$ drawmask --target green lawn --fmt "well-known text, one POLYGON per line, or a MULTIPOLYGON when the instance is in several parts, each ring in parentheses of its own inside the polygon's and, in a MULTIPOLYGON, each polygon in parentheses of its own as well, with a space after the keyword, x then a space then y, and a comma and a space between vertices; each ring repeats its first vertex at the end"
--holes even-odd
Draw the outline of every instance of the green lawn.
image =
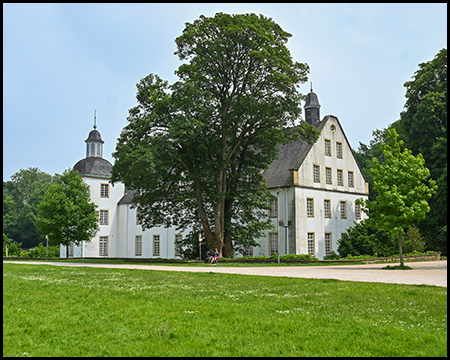
POLYGON ((447 287, 350 282, 345 281, 221 274, 91 268, 60 267, 41 265, 3 264, 3 356, 253 356, 447 356, 447 287))

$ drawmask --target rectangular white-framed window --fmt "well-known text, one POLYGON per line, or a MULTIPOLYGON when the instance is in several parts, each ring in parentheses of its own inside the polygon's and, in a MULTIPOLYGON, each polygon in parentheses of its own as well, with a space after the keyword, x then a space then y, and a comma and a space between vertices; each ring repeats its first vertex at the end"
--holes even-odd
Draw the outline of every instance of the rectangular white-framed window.
POLYGON ((314 217, 314 198, 306 198, 307 204, 307 217, 314 217))
POLYGON ((345 200, 341 200, 340 203, 340 218, 343 219, 347 219, 347 201, 345 200))
POLYGON ((95 144, 93 143, 91 143, 90 156, 95 156, 95 144))
POLYGON ((324 217, 327 218, 331 218, 331 199, 324 199, 324 217))
POLYGON ((313 164, 313 181, 319 183, 320 181, 320 166, 316 164, 313 164))
POLYGON ((142 225, 142 221, 139 219, 140 209, 138 206, 136 209, 136 225, 142 225))
POLYGON ((360 220, 361 218, 361 208, 360 204, 356 204, 355 202, 355 218, 356 220, 360 220))
POLYGON ((329 255, 331 253, 332 249, 332 233, 330 232, 326 232, 325 235, 325 256, 329 255))
POLYGON ((278 253, 278 237, 277 233, 269 233, 269 257, 278 253))
POLYGON ((99 184, 101 185, 100 197, 103 198, 109 198, 109 183, 103 183, 99 184))
POLYGON ((136 235, 135 238, 135 255, 138 256, 142 256, 142 235, 136 235))
POLYGON ((326 156, 330 156, 332 155, 331 152, 331 140, 329 139, 324 139, 325 154, 326 156))
POLYGON ((102 256, 107 256, 108 254, 108 236, 100 236, 99 241, 99 255, 102 256))
POLYGON ((101 157, 102 156, 101 151, 101 144, 97 144, 97 152, 96 156, 99 157, 101 157))
POLYGON ((175 237, 175 256, 181 257, 182 255, 182 234, 176 234, 175 237))
POLYGON ((343 176, 343 170, 341 169, 337 169, 337 184, 338 186, 342 186, 344 185, 343 176))
POLYGON ((272 217, 277 217, 278 215, 278 202, 277 198, 274 198, 269 200, 269 204, 271 208, 271 210, 269 212, 269 216, 272 217))
POLYGON ((74 242, 70 242, 69 247, 69 257, 73 257, 74 255, 74 242))
POLYGON ((160 235, 153 235, 153 256, 160 256, 160 235))
POLYGON ((253 246, 251 245, 246 245, 244 249, 244 256, 248 256, 251 257, 253 256, 253 246))
POLYGON ((315 256, 315 233, 313 232, 308 232, 307 234, 307 238, 308 254, 312 256, 315 256))
POLYGON ((348 186, 350 187, 354 187, 354 172, 352 171, 348 171, 348 186))
POLYGON ((100 225, 108 225, 109 210, 100 210, 100 225))
POLYGON ((340 159, 343 159, 342 142, 336 141, 336 157, 340 159))
POLYGON ((326 167, 325 170, 326 180, 326 184, 332 184, 332 168, 330 167, 326 167))

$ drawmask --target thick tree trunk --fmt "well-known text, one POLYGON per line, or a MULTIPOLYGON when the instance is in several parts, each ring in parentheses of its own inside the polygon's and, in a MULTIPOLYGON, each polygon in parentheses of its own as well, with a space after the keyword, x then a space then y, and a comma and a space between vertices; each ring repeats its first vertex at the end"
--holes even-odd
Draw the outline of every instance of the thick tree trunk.
MULTIPOLYGON (((223 256, 224 235, 225 213, 225 206, 226 190, 227 186, 226 181, 226 175, 225 166, 220 166, 216 182, 216 186, 218 199, 217 199, 214 210, 215 232, 215 246, 219 252, 219 256, 223 256)), ((223 150, 223 158, 225 153, 223 150)))
POLYGON ((224 257, 232 258, 233 256, 233 246, 232 242, 231 233, 228 229, 227 231, 227 225, 230 225, 232 220, 231 211, 232 211, 233 201, 232 199, 227 199, 225 202, 224 228, 224 257))
POLYGON ((214 235, 209 224, 208 218, 206 212, 204 208, 202 195, 201 194, 200 185, 196 182, 194 182, 194 191, 197 203, 197 205, 199 212, 201 224, 202 225, 204 234, 209 248, 212 249, 214 246, 214 235))
POLYGON ((399 240, 399 244, 400 258, 400 265, 403 266, 404 266, 404 262, 403 257, 402 248, 401 231, 400 229, 398 235, 399 240))
POLYGON ((216 206, 214 213, 215 219, 215 248, 217 248, 221 257, 223 256, 222 252, 222 248, 224 243, 224 219, 223 202, 225 202, 221 199, 217 201, 216 206))

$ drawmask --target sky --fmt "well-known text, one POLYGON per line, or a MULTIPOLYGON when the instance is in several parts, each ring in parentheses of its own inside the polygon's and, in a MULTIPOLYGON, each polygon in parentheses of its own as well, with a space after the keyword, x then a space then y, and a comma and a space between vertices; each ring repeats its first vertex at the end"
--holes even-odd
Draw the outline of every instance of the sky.
POLYGON ((310 81, 321 105, 321 117, 332 114, 338 117, 352 148, 357 149, 360 143, 369 144, 374 130, 384 128, 399 119, 405 103, 404 83, 411 80, 420 63, 431 61, 442 48, 447 48, 447 4, 432 3, 396 4, 352 4, 238 3, 86 4, 3 4, 3 181, 7 181, 19 170, 34 167, 53 175, 72 167, 85 156, 85 141, 93 127, 95 110, 97 127, 104 141, 103 157, 113 163, 112 154, 121 131, 127 123, 128 110, 136 105, 136 84, 151 72, 172 83, 178 79, 173 73, 181 64, 176 55, 175 39, 181 35, 186 23, 191 23, 202 15, 212 17, 218 12, 233 14, 255 13, 270 17, 292 36, 286 44, 294 60, 310 66, 309 80, 299 88, 304 95, 310 91, 310 81))

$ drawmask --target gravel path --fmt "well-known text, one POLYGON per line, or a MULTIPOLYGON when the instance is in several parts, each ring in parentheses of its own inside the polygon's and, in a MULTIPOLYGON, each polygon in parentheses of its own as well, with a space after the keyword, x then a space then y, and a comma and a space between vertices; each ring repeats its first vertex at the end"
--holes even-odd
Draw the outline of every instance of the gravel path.
MULTIPOLYGON (((282 266, 278 267, 274 266, 268 267, 218 267, 213 265, 201 267, 158 265, 120 264, 99 264, 77 263, 51 262, 27 261, 2 261, 6 263, 65 266, 110 268, 174 271, 227 273, 249 275, 274 276, 326 279, 335 279, 352 281, 411 284, 421 285, 421 284, 447 287, 447 260, 440 261, 410 262, 404 264, 411 267, 413 270, 382 270, 387 264, 350 265, 328 266, 282 266)), ((397 264, 389 264, 392 266, 397 264)))

